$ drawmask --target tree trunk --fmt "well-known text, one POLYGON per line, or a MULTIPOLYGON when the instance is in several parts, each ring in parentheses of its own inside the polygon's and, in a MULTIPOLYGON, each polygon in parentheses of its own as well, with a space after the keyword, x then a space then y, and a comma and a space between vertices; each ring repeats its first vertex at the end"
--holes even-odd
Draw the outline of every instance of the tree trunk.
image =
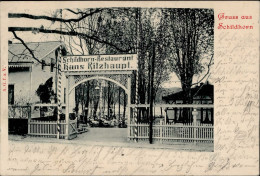
MULTIPOLYGON (((151 104, 151 89, 152 91, 151 86, 152 88, 151 81, 151 68, 152 62, 151 64, 152 60, 151 62, 152 58, 150 57, 149 57, 148 72, 148 82, 147 95, 148 93, 147 100, 147 104, 151 104)), ((146 117, 145 115, 147 122, 150 122, 150 110, 151 106, 150 108, 146 108, 146 117)))
POLYGON ((85 120, 87 124, 88 119, 89 109, 90 95, 89 97, 90 89, 90 85, 88 80, 87 84, 87 88, 86 86, 87 90, 86 95, 86 99, 85 110, 86 108, 85 115, 85 119, 87 120, 85 120))
MULTIPOLYGON (((190 80, 188 83, 186 80, 186 84, 181 84, 183 85, 182 87, 184 95, 183 98, 183 104, 192 104, 192 97, 193 99, 191 92, 191 84, 190 80)), ((181 121, 184 123, 191 123, 192 121, 191 112, 191 108, 183 108, 183 115, 181 117, 181 121)))
POLYGON ((150 94, 150 117, 149 132, 149 141, 151 145, 153 141, 152 136, 153 138, 153 110, 154 94, 153 88, 154 86, 154 69, 155 53, 155 46, 153 42, 153 55, 150 65, 151 63, 151 76, 150 91, 151 89, 150 94))

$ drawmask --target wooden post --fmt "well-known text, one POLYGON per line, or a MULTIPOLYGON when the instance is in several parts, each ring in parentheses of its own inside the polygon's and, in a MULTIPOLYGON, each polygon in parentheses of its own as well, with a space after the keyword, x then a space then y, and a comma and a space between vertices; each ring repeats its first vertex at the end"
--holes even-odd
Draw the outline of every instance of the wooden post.
POLYGON ((32 103, 32 94, 33 96, 32 89, 32 71, 33 63, 30 67, 30 95, 29 93, 30 97, 30 103, 32 103))
POLYGON ((65 130, 66 128, 65 135, 67 136, 64 138, 68 140, 69 138, 69 126, 70 128, 69 124, 70 126, 69 122, 70 124, 69 119, 69 76, 66 76, 66 113, 65 118, 66 126, 65 130))
POLYGON ((167 110, 165 108, 164 112, 165 111, 164 115, 165 113, 164 120, 164 124, 167 124, 167 119, 168 113, 167 115, 167 110))
POLYGON ((121 101, 120 103, 120 98, 121 90, 120 92, 121 88, 122 87, 118 87, 118 99, 119 105, 118 106, 119 110, 118 108, 119 118, 119 123, 121 120, 120 112, 121 114, 120 110, 121 106, 120 105, 121 101))
POLYGON ((137 135, 138 137, 138 131, 137 117, 138 111, 137 106, 139 102, 138 100, 139 100, 138 90, 139 88, 139 62, 138 64, 139 57, 139 53, 140 47, 139 49, 140 41, 139 43, 140 37, 140 32, 141 18, 140 11, 137 7, 136 10, 136 28, 137 26, 136 34, 137 38, 136 42, 137 50, 137 62, 136 79, 136 83, 135 98, 135 102, 134 113, 134 121, 135 125, 134 130, 134 141, 137 142, 138 140, 137 135))
POLYGON ((31 116, 32 106, 29 106, 28 119, 28 134, 30 134, 30 128, 31 116))
POLYGON ((163 132, 163 125, 162 127, 163 123, 162 122, 164 121, 160 120, 160 141, 161 145, 162 143, 163 138, 162 140, 163 136, 162 134, 163 132))
POLYGON ((128 109, 127 107, 128 111, 127 109, 128 114, 127 123, 127 130, 128 142, 130 139, 130 127, 131 129, 130 124, 131 107, 130 109, 131 102, 131 77, 132 76, 128 75, 128 80, 127 84, 128 82, 127 86, 128 92, 127 96, 128 94, 128 100, 127 98, 128 103, 127 103, 128 105, 128 109))
POLYGON ((57 137, 59 140, 60 136, 60 132, 61 130, 60 123, 60 115, 62 114, 61 95, 61 80, 62 76, 61 69, 62 55, 61 57, 62 51, 61 53, 62 47, 60 46, 59 52, 59 56, 56 58, 59 59, 58 62, 58 79, 56 85, 57 83, 57 94, 58 106, 57 121, 57 137))
POLYGON ((197 126, 197 117, 198 113, 196 108, 195 107, 192 113, 193 117, 193 122, 194 122, 193 126, 195 127, 193 127, 194 133, 194 144, 196 144, 197 132, 197 127, 194 126, 197 126))
POLYGON ((134 116, 134 121, 135 125, 134 132, 134 139, 136 143, 138 140, 137 138, 138 134, 137 117, 138 115, 137 116, 138 112, 137 108, 138 100, 138 71, 137 69, 136 76, 136 90, 135 95, 136 93, 135 97, 135 101, 134 116))
MULTIPOLYGON (((32 71, 33 63, 30 67, 30 94, 29 92, 30 99, 30 103, 32 103, 32 94, 33 96, 32 91, 32 71)), ((30 126, 31 116, 32 106, 30 106, 28 116, 28 134, 30 134, 30 126)))
MULTIPOLYGON (((60 34, 60 42, 59 53, 57 59, 59 59, 58 62, 58 77, 57 77, 58 79, 56 83, 57 87, 57 99, 58 105, 57 122, 57 137, 59 140, 60 136, 61 127, 60 122, 60 116, 62 113, 61 96, 61 83, 62 73, 61 71, 62 63, 61 59, 62 61, 62 37, 60 34)), ((62 18, 62 9, 60 9, 60 10, 61 20, 62 18)), ((60 29, 62 29, 62 23, 60 23, 60 29)))

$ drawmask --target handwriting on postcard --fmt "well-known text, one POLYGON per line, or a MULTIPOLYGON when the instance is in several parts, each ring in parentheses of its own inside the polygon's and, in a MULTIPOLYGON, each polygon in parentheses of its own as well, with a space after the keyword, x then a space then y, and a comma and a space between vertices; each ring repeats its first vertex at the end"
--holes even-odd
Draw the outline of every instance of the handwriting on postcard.
POLYGON ((157 149, 129 148, 78 145, 64 144, 45 144, 21 143, 17 146, 17 142, 10 142, 9 157, 9 166, 8 170, 10 173, 31 174, 29 175, 38 174, 82 174, 86 175, 97 174, 125 174, 130 175, 146 173, 147 174, 160 174, 173 173, 177 174, 200 173, 211 173, 216 172, 220 173, 228 169, 254 168, 256 164, 248 164, 248 161, 256 159, 252 157, 241 155, 237 159, 235 155, 227 159, 221 156, 219 152, 213 153, 210 155, 207 153, 199 153, 191 152, 186 155, 182 152, 178 152, 169 150, 157 149))
MULTIPOLYGON (((225 156, 222 161, 224 163, 229 167, 230 173, 233 167, 230 167, 234 161, 237 162, 236 167, 242 168, 244 167, 243 163, 247 165, 253 165, 254 161, 250 161, 249 163, 243 162, 243 158, 253 158, 259 144, 258 127, 259 122, 258 120, 259 98, 258 90, 259 82, 258 83, 259 73, 256 64, 256 58, 259 56, 255 49, 258 41, 253 32, 249 30, 237 31, 239 30, 222 30, 218 28, 216 31, 217 35, 216 40, 217 49, 215 51, 214 79, 215 81, 214 87, 215 91, 215 127, 215 151, 221 152, 222 156, 225 156)), ((219 17, 219 22, 225 20, 224 17, 219 17)), ((253 17, 240 17, 249 20, 253 17)), ((259 162, 257 158, 255 158, 255 163, 259 162)), ((212 164, 215 164, 215 157, 212 164)), ((235 173, 239 173, 237 170, 235 173)))

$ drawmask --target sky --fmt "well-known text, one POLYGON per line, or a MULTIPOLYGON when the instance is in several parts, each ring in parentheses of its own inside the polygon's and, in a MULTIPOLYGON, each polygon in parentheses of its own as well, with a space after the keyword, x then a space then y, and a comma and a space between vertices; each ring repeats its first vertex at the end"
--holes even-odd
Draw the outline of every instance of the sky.
MULTIPOLYGON (((9 18, 9 26, 16 27, 22 26, 23 27, 41 27, 41 25, 45 26, 45 28, 58 28, 60 24, 56 23, 53 24, 49 21, 45 20, 36 20, 17 18, 9 18)), ((48 34, 49 35, 39 33, 35 34, 34 34, 31 32, 16 32, 18 36, 22 38, 25 42, 37 42, 50 41, 54 41, 59 40, 59 36, 58 35, 48 34)), ((12 12, 15 13, 27 13, 35 15, 50 15, 54 12, 52 10, 28 9, 24 9, 26 10, 12 12)), ((9 33, 9 39, 14 42, 19 42, 16 40, 14 40, 14 37, 12 33, 9 33)))
MULTIPOLYGON (((14 19, 9 19, 9 26, 16 27, 20 26, 27 27, 35 27, 39 28, 42 24, 45 28, 58 29, 60 28, 60 24, 59 22, 53 23, 47 20, 40 20, 22 19, 12 18, 14 19)), ((60 40, 60 36, 56 34, 44 34, 40 33, 34 34, 31 32, 16 32, 18 36, 18 37, 22 38, 25 42, 37 42, 54 41, 58 41, 60 40)), ((24 9, 20 11, 11 11, 9 12, 18 13, 27 13, 35 15, 45 15, 50 16, 56 12, 59 16, 60 14, 56 11, 51 9, 47 10, 35 9, 24 9)), ((171 73, 170 76, 170 80, 163 83, 162 87, 166 88, 177 87, 181 87, 181 84, 175 73, 171 73)), ((13 43, 17 43, 18 41, 13 39, 14 38, 13 34, 9 32, 8 35, 9 41, 10 39, 13 43)), ((74 17, 72 15, 68 16, 68 12, 67 14, 66 11, 63 11, 63 18, 70 18, 74 17)), ((198 77, 194 77, 194 82, 198 81, 198 77)), ((207 78, 207 77, 202 81, 205 82, 207 78)), ((203 76, 206 73, 202 73, 203 76)), ((211 82, 210 80, 209 78, 209 82, 211 82)))

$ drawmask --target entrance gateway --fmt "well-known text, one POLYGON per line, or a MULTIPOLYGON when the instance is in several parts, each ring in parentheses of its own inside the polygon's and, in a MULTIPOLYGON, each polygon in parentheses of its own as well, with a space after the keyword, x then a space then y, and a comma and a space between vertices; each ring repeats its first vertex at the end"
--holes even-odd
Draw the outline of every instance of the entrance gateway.
MULTIPOLYGON (((104 80, 109 81, 115 84, 123 89, 127 95, 127 103, 126 114, 128 122, 127 130, 128 132, 128 137, 130 133, 129 123, 130 125, 130 115, 131 93, 131 83, 133 75, 133 71, 137 71, 138 67, 137 54, 122 54, 118 55, 82 55, 78 56, 76 55, 62 56, 59 65, 59 72, 63 72, 66 78, 66 112, 65 116, 67 125, 66 132, 66 139, 70 139, 71 131, 75 131, 76 126, 71 126, 69 115, 71 109, 70 100, 70 95, 75 88, 80 84, 92 80, 104 80)), ((61 105, 59 102, 61 102, 59 94, 60 91, 58 90, 58 123, 59 121, 59 115, 61 111, 61 105)), ((59 89, 61 82, 61 76, 58 76, 58 89, 59 89)), ((59 123, 58 125, 58 132, 59 130, 59 123)))

